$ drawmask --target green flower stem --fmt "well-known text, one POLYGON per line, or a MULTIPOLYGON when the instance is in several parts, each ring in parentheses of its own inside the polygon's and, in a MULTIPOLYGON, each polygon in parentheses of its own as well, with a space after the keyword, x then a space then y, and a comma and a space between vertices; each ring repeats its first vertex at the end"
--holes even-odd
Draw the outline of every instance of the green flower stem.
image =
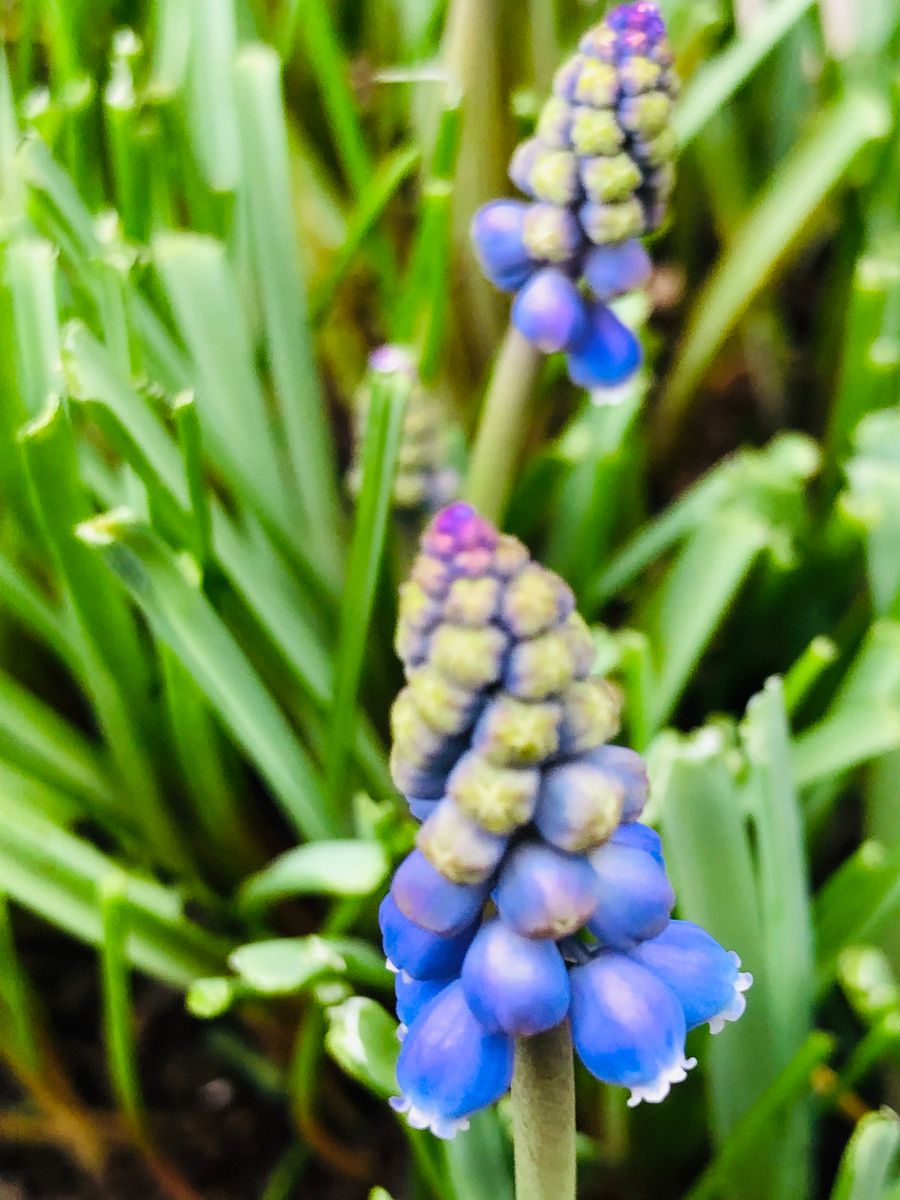
POLYGON ((545 1033, 518 1041, 512 1090, 515 1166, 516 1200, 574 1200, 576 1187, 574 1066, 571 1036, 567 1022, 545 1033))
POLYGON ((466 497, 478 511, 496 525, 500 525, 528 431, 530 409, 539 356, 537 351, 511 324, 498 354, 482 410, 470 461, 466 497))

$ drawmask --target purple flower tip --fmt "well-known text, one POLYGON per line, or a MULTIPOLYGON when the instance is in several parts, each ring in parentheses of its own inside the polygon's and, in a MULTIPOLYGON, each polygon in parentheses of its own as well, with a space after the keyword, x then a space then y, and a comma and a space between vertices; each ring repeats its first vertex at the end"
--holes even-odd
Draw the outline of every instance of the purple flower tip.
POLYGON ((446 507, 437 514, 423 538, 423 546, 427 552, 445 560, 466 552, 490 552, 496 547, 498 536, 496 530, 469 505, 460 501, 446 507))
POLYGON ((385 344, 372 351, 369 356, 368 363, 371 370, 380 374, 386 374, 403 373, 415 378, 415 362, 412 354, 408 347, 394 344, 385 344))

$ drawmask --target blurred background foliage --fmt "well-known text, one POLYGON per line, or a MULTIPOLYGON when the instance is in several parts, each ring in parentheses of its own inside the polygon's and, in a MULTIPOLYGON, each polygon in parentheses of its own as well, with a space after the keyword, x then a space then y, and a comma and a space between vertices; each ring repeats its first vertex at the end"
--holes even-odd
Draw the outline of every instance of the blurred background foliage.
MULTIPOLYGON (((603 7, 569 0, 145 0, 6 0, 0 90, 0 951, 0 1177, 20 1196, 286 1197, 511 1200, 506 1113, 487 1114, 447 1146, 399 1126, 381 1100, 393 1090, 394 1022, 373 918, 380 889, 413 835, 385 771, 386 710, 399 681, 391 649, 395 591, 416 527, 388 510, 402 409, 391 395, 372 403, 355 512, 343 496, 352 398, 372 346, 396 338, 416 345, 425 379, 450 401, 461 464, 508 306, 481 281, 466 242, 475 206, 504 191, 508 150, 530 128, 556 63, 603 7)), ((651 759, 654 801, 683 914, 739 949, 756 978, 746 1019, 711 1044, 697 1038, 701 1067, 662 1107, 627 1115, 620 1095, 579 1079, 583 1197, 896 1200, 900 1045, 900 157, 896 0, 668 0, 663 2, 685 87, 676 122, 683 153, 672 223, 657 239, 646 337, 652 370, 617 405, 592 406, 549 360, 506 524, 570 581, 596 631, 600 664, 626 691, 627 738, 651 759)))

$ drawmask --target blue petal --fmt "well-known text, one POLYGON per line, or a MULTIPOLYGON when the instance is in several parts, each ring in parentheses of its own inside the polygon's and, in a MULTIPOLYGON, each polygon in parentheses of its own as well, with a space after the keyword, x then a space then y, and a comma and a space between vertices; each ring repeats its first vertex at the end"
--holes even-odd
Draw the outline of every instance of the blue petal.
POLYGON ((408 1028, 427 1004, 454 982, 454 977, 423 980, 412 978, 402 972, 395 977, 396 1010, 399 1022, 408 1028))
POLYGON ((417 821, 422 822, 426 820, 435 810, 441 798, 430 799, 407 794, 406 798, 411 814, 417 821))
POLYGON ((383 899, 379 909, 379 921, 382 933, 385 955, 392 965, 414 979, 424 980, 458 975, 467 950, 477 930, 477 923, 470 924, 453 936, 441 936, 420 927, 402 913, 390 893, 383 899))
POLYGON ((466 1002, 461 983, 456 981, 427 1004, 410 1027, 402 1045, 397 1067, 397 1079, 402 1096, 391 1101, 394 1108, 405 1113, 412 1128, 429 1128, 436 1136, 446 1138, 467 1127, 466 1117, 501 1098, 511 1085, 514 1061, 514 1040, 506 1036, 487 1033, 471 1012, 466 1002))
POLYGON ((661 867, 665 865, 660 835, 653 829, 637 821, 633 821, 619 826, 610 839, 614 843, 633 847, 649 854, 661 867))
POLYGON ((631 948, 639 941, 656 936, 665 928, 676 899, 664 870, 651 855, 640 849, 611 841, 592 853, 589 859, 599 881, 599 898, 596 910, 587 922, 588 928, 607 946, 623 950, 631 948))
POLYGON ((567 854, 542 842, 525 842, 516 847, 504 862, 494 897, 501 916, 505 922, 524 937, 558 939, 577 931, 596 907, 599 897, 599 880, 585 856, 567 854))
POLYGON ((548 267, 537 272, 520 290, 513 303, 511 315, 513 323, 524 336, 545 353, 551 353, 569 348, 585 336, 587 329, 587 310, 585 302, 571 278, 559 269, 548 267))
POLYGON ((516 1036, 530 1036, 554 1027, 566 1017, 569 1004, 568 972, 555 942, 524 938, 508 927, 503 921, 495 919, 486 923, 479 932, 467 953, 462 972, 462 983, 470 1009, 483 1026, 491 1033, 505 1033, 516 1036))
POLYGON ((625 382, 639 369, 643 356, 639 341, 605 304, 598 303, 590 307, 588 333, 581 343, 568 354, 568 369, 571 380, 578 386, 590 389, 613 386, 625 382))
POLYGON ((637 820, 644 808, 648 797, 649 787, 646 764, 644 760, 637 752, 625 747, 614 745, 605 745, 585 755, 585 759, 605 772, 616 776, 622 783, 625 790, 623 805, 622 822, 629 822, 637 820))
POLYGON ((495 200, 485 205, 475 213, 471 227, 471 237, 480 263, 485 274, 497 287, 507 291, 515 291, 525 283, 535 269, 535 265, 524 245, 523 232, 525 217, 530 206, 524 202, 513 200, 495 200))
POLYGON ((484 885, 466 885, 454 883, 444 878, 418 850, 413 850, 398 867, 391 885, 391 893, 399 910, 414 923, 431 932, 447 936, 460 932, 475 921, 487 896, 488 888, 484 885))
POLYGON ((646 282, 652 272, 652 264, 646 249, 635 238, 624 242, 594 247, 586 256, 583 271, 584 280, 598 300, 606 300, 638 288, 646 282))
POLYGON ((589 1071, 604 1082, 629 1087, 632 1094, 627 1104, 634 1106, 642 1100, 657 1102, 666 1097, 672 1083, 681 1081, 695 1061, 684 1058, 686 1028, 682 1009, 675 994, 656 976, 626 956, 610 951, 602 951, 586 965, 574 967, 570 972, 572 1029, 576 1051, 589 1071))
POLYGON ((752 982, 752 976, 740 970, 740 959, 732 952, 728 952, 702 928, 688 921, 674 920, 656 938, 642 943, 629 955, 664 981, 677 996, 682 1006, 689 1029, 708 1021, 713 1032, 719 1032, 726 1021, 738 1019, 745 1007, 744 993, 752 982))

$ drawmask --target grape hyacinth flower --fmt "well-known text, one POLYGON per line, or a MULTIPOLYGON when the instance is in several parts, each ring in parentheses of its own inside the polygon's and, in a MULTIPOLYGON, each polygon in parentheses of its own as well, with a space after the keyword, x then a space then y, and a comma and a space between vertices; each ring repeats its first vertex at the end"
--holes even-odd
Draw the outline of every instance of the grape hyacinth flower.
POLYGON ((435 392, 424 387, 419 379, 413 353, 405 346, 386 344, 373 351, 369 358, 367 376, 356 394, 353 417, 353 456, 346 480, 348 490, 355 498, 361 485, 360 453, 365 434, 372 389, 380 377, 392 377, 406 388, 407 401, 393 491, 393 504, 397 510, 406 512, 433 511, 449 501, 457 491, 458 479, 456 472, 448 465, 446 438, 447 421, 444 403, 435 392))
POLYGON ((593 674, 594 642, 565 581, 533 561, 522 542, 498 532, 464 502, 439 511, 424 534, 409 580, 402 588, 396 645, 408 680, 392 709, 392 776, 420 824, 416 847, 399 866, 379 912, 386 956, 396 973, 397 1008, 402 1038, 395 1105, 414 1125, 446 1138, 465 1125, 470 1114, 500 1098, 511 1085, 515 1040, 534 1037, 569 1023, 577 1055, 599 1080, 630 1088, 630 1104, 661 1101, 695 1062, 685 1054, 686 1031, 706 1022, 714 1033, 742 1014, 751 977, 740 970, 740 960, 691 922, 670 919, 674 901, 658 834, 639 820, 649 792, 645 764, 635 751, 608 743, 618 730, 619 702, 613 687, 593 674))
POLYGON ((639 341, 609 307, 609 300, 644 286, 651 272, 651 261, 639 238, 660 228, 674 184, 675 139, 670 117, 679 86, 663 20, 655 3, 620 4, 582 38, 577 52, 560 67, 554 79, 553 93, 541 110, 535 133, 516 148, 509 167, 510 179, 529 200, 497 199, 482 207, 474 217, 471 236, 484 273, 498 288, 516 293, 510 317, 521 334, 544 353, 565 352, 571 381, 590 390, 622 385, 639 369, 642 357, 639 341))

